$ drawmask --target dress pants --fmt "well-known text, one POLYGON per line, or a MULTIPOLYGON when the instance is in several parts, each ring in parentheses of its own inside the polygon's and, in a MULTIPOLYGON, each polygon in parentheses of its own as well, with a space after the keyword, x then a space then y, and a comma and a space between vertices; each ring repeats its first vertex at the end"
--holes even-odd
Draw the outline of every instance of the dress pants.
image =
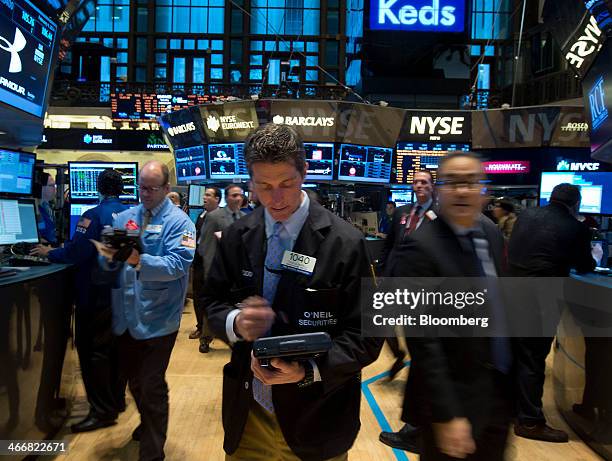
MULTIPOLYGON (((252 399, 248 417, 238 449, 231 455, 226 455, 225 461, 299 461, 300 459, 292 452, 291 448, 287 445, 276 417, 273 413, 270 413, 252 399)), ((348 457, 347 452, 325 461, 347 461, 348 457)))
POLYGON ((110 306, 104 308, 88 309, 84 307, 78 306, 75 312, 75 341, 85 388, 90 408, 90 414, 104 420, 116 420, 119 411, 125 404, 125 381, 120 377, 116 351, 116 339, 111 330, 112 310, 110 306))
POLYGON ((204 272, 203 267, 196 267, 195 263, 194 263, 192 275, 192 285, 194 309, 197 322, 196 329, 203 331, 201 337, 212 337, 213 335, 209 327, 204 303, 201 301, 202 293, 204 286, 204 272))
POLYGON ((165 376, 172 350, 177 336, 177 332, 164 336, 142 340, 134 339, 127 330, 119 339, 119 346, 121 366, 128 380, 128 385, 137 405, 141 418, 140 452, 139 457, 140 461, 164 460, 164 447, 167 433, 169 405, 168 388, 165 376))
POLYGON ((515 358, 517 374, 517 382, 518 420, 520 424, 530 425, 542 424, 546 422, 542 407, 542 400, 545 377, 545 364, 546 358, 550 351, 551 345, 554 338, 550 337, 528 337, 524 338, 517 338, 515 344, 515 358))
MULTIPOLYGON (((476 452, 463 459, 470 461, 504 461, 508 435, 513 412, 511 393, 511 377, 494 370, 490 370, 494 375, 495 383, 493 394, 489 397, 492 404, 489 418, 486 426, 480 430, 475 438, 476 452)), ((421 438, 422 450, 420 461, 449 461, 458 459, 444 454, 439 451, 431 425, 424 425, 421 438)), ((478 409, 469 409, 473 411, 478 409)))

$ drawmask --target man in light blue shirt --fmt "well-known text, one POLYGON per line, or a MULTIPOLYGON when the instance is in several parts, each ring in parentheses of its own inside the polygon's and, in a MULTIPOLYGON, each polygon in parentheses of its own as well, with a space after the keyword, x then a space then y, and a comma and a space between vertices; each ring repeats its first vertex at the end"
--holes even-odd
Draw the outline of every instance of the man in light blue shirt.
MULTIPOLYGON (((134 250, 124 263, 115 261, 103 264, 107 270, 118 272, 117 287, 112 292, 113 312, 113 333, 118 336, 122 367, 128 379, 129 386, 141 415, 141 424, 132 435, 135 440, 141 440, 140 460, 155 460, 164 459, 163 447, 165 442, 168 423, 168 391, 165 374, 178 331, 188 284, 189 270, 195 251, 195 227, 187 215, 165 198, 169 190, 169 172, 167 166, 157 161, 152 161, 145 164, 140 173, 139 184, 141 204, 118 215, 113 224, 115 228, 140 230, 141 252, 134 250)), ((107 259, 113 259, 117 251, 105 248, 100 251, 107 259)))

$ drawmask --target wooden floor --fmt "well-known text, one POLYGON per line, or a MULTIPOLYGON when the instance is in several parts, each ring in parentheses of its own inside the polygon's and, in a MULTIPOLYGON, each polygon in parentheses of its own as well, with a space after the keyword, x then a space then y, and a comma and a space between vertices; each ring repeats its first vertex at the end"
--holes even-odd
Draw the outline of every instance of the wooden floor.
MULTIPOLYGON (((167 374, 170 391, 170 417, 168 438, 165 449, 168 460, 195 460, 212 461, 223 460, 221 414, 222 367, 229 359, 229 349, 219 341, 214 341, 210 354, 202 354, 197 351, 198 342, 187 338, 195 323, 192 307, 188 305, 185 310, 181 328, 167 374)), ((379 360, 364 370, 361 416, 362 429, 354 446, 348 454, 351 461, 418 460, 418 455, 388 448, 377 440, 381 429, 398 430, 402 424, 399 420, 400 408, 407 371, 402 371, 396 380, 389 382, 383 374, 393 361, 388 349, 384 349, 379 360)), ((132 398, 128 398, 128 408, 119 418, 116 426, 84 434, 71 435, 68 426, 86 416, 88 407, 79 375, 73 378, 79 381, 73 401, 72 416, 65 428, 56 438, 70 441, 69 454, 56 458, 73 461, 94 460, 116 461, 138 460, 138 443, 131 441, 131 432, 139 423, 139 417, 132 398)), ((507 459, 521 461, 584 461, 601 460, 566 425, 554 407, 549 386, 545 390, 545 411, 552 426, 564 429, 570 433, 570 442, 566 444, 554 444, 531 441, 512 437, 507 459)))

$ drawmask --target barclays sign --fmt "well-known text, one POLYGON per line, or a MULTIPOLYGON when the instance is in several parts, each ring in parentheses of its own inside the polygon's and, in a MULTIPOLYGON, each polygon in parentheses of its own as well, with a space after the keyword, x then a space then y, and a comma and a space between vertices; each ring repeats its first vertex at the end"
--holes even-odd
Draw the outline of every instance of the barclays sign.
POLYGON ((389 30, 423 32, 450 32, 459 33, 465 30, 466 0, 370 0, 370 30, 389 30))

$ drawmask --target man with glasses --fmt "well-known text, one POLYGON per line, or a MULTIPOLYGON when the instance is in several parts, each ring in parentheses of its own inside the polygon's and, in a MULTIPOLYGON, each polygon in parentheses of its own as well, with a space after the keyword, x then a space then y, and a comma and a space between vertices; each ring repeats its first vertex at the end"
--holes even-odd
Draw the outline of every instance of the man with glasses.
MULTIPOLYGON (((503 461, 512 410, 510 396, 512 356, 508 338, 462 338, 424 337, 420 338, 407 338, 413 360, 404 403, 404 415, 414 416, 422 429, 422 461, 438 461, 460 458, 487 461, 503 461)), ((427 223, 398 249, 390 274, 397 277, 482 277, 490 283, 501 273, 503 253, 503 237, 496 225, 481 214, 484 191, 483 184, 484 176, 480 160, 472 153, 456 153, 444 158, 439 166, 437 194, 439 206, 439 218, 427 223)), ((495 322, 503 319, 503 305, 491 296, 488 306, 495 322)))
POLYGON ((133 434, 133 438, 140 441, 140 460, 163 460, 168 421, 168 391, 165 374, 178 331, 189 279, 189 269, 195 253, 195 227, 188 216, 166 198, 169 191, 169 172, 167 166, 157 161, 150 161, 145 164, 140 172, 139 185, 141 204, 118 215, 113 224, 114 228, 139 230, 141 251, 132 250, 131 254, 121 257, 117 251, 106 247, 98 247, 101 255, 111 262, 104 265, 107 270, 118 271, 118 288, 113 290, 113 333, 119 337, 120 361, 141 416, 141 423, 133 434))

